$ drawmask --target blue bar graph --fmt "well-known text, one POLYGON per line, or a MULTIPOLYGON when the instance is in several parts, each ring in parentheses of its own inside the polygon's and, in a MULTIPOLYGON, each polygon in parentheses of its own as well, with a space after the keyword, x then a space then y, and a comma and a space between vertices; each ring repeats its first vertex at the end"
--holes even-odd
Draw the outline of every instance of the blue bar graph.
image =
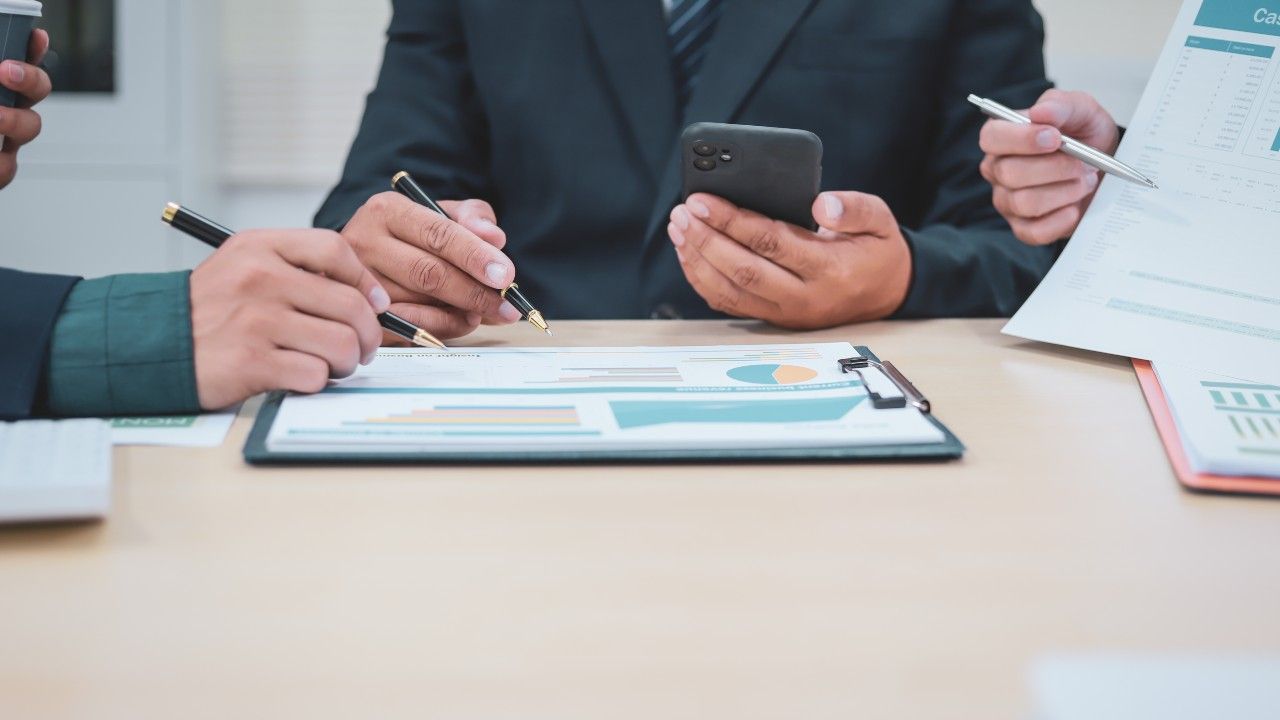
POLYGON ((865 396, 841 397, 792 400, 728 401, 716 400, 694 401, 610 401, 609 405, 620 429, 628 429, 679 423, 697 424, 704 423, 786 423, 833 422, 841 419, 858 406, 865 396))

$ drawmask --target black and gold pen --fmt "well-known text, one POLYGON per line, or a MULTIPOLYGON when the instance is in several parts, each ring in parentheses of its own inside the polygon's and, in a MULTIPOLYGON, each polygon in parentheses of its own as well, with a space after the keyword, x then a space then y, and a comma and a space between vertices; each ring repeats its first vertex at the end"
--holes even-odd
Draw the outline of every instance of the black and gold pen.
MULTIPOLYGON (((523 294, 515 282, 500 292, 501 297, 511 303, 520 313, 522 319, 549 335, 553 334, 543 315, 523 294)), ((432 200, 408 172, 402 171, 393 176, 391 187, 406 197, 448 219, 453 220, 445 210, 432 200)))
MULTIPOLYGON (((229 229, 197 213, 171 202, 166 205, 162 215, 162 220, 174 228, 216 249, 226 242, 234 233, 229 229)), ((433 347, 439 349, 448 349, 443 343, 427 331, 392 313, 386 312, 378 315, 379 324, 388 331, 405 340, 422 347, 433 347)))

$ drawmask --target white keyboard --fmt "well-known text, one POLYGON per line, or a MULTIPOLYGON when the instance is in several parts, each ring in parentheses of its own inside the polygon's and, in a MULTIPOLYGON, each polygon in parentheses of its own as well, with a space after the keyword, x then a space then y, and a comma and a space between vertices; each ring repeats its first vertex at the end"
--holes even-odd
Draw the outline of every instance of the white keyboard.
POLYGON ((106 421, 96 420, 36 420, 0 424, 0 522, 19 522, 97 518, 104 517, 110 508, 112 459, 110 426, 106 421))

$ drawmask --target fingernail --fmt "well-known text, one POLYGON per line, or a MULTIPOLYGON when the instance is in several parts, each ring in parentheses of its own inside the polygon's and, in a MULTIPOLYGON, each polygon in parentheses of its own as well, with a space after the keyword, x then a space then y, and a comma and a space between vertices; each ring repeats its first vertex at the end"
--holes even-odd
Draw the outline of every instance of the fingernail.
POLYGON ((826 193, 822 196, 825 211, 828 217, 833 220, 839 219, 844 213, 844 206, 840 199, 835 195, 830 193, 826 193))
POLYGON ((675 225, 681 230, 688 230, 691 220, 691 219, 687 210, 682 206, 677 206, 672 214, 672 219, 675 225))
POLYGON ((369 299, 371 304, 377 313, 383 313, 388 309, 391 303, 389 295, 385 289, 380 286, 376 286, 369 292, 369 299))
POLYGON ((487 231, 497 227, 494 223, 484 218, 475 219, 472 224, 474 229, 478 231, 487 231))
POLYGON ((487 265, 485 271, 487 277, 492 284, 496 287, 502 287, 506 282, 507 274, 507 269, 502 263, 494 262, 487 265))
POLYGON ((373 361, 377 353, 376 349, 368 354, 361 360, 361 364, 367 366, 373 361))
POLYGON ((675 224, 671 224, 668 228, 669 235, 674 246, 678 248, 684 245, 685 241, 685 238, 682 231, 675 224))
POLYGON ((1099 175, 1095 172, 1091 171, 1085 176, 1085 184, 1088 189, 1094 189, 1099 185, 1100 181, 1099 175))
POLYGON ((1038 146, 1045 149, 1050 149, 1058 147, 1058 133, 1050 129, 1046 129, 1037 134, 1036 141, 1038 146))
POLYGON ((9 65, 9 76, 11 81, 15 83, 19 83, 23 81, 25 77, 25 69, 20 63, 12 62, 9 65))
POLYGON ((686 207, 696 216, 704 219, 710 217, 710 209, 703 203, 696 200, 691 200, 686 203, 686 207))
POLYGON ((499 308, 499 314, 502 319, 510 323, 518 322, 521 318, 520 312, 508 301, 504 301, 499 308))

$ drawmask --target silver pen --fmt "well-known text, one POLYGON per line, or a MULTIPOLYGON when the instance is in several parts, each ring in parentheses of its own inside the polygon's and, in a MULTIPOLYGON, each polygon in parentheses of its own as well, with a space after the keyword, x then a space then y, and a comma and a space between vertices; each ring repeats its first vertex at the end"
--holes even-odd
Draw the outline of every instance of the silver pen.
POLYGON ((927 414, 931 414, 931 402, 915 387, 913 383, 890 362, 874 360, 870 358, 858 356, 839 360, 843 373, 857 372, 877 408, 902 407, 909 403, 921 412, 927 414), (891 400, 882 400, 878 394, 873 392, 866 382, 860 371, 869 368, 877 369, 887 377, 904 396, 895 403, 891 400))
MULTIPOLYGON (((1134 168, 1118 160, 1079 141, 1064 135, 1062 139, 1063 143, 1060 151, 1085 163, 1103 172, 1152 189, 1158 189, 1157 184, 1134 168)), ((995 101, 970 94, 968 100, 990 117, 1019 124, 1034 124, 1031 119, 995 101)))

